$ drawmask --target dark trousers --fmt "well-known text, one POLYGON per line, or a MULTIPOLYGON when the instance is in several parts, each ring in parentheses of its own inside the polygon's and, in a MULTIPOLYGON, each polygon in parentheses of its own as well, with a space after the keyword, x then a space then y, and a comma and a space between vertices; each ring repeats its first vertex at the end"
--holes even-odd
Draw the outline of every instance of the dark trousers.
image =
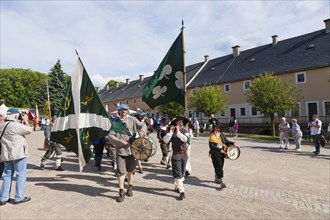
POLYGON ((95 162, 95 166, 100 166, 101 164, 102 157, 104 149, 104 145, 94 145, 94 152, 95 156, 94 158, 95 162))
POLYGON ((217 152, 218 153, 211 153, 211 157, 212 161, 216 176, 220 179, 223 178, 224 174, 223 169, 224 165, 225 155, 221 153, 217 152))
POLYGON ((172 157, 172 169, 173 177, 176 178, 181 178, 185 176, 186 167, 187 159, 180 158, 182 159, 178 160, 174 160, 172 157))
POLYGON ((160 145, 162 153, 162 157, 165 158, 167 157, 169 150, 169 144, 164 143, 160 143, 160 145))
POLYGON ((319 135, 318 134, 316 135, 311 135, 313 139, 313 142, 315 146, 315 149, 316 153, 320 154, 318 153, 320 153, 320 148, 319 135))

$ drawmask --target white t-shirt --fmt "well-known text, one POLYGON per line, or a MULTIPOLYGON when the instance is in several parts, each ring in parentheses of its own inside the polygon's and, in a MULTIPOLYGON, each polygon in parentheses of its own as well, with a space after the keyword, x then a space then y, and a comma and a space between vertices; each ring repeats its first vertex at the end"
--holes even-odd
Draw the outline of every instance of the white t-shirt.
POLYGON ((316 135, 321 133, 322 123, 320 120, 316 119, 310 124, 314 125, 311 127, 310 126, 311 135, 316 135), (321 126, 318 128, 314 127, 312 127, 316 125, 317 125, 321 126))

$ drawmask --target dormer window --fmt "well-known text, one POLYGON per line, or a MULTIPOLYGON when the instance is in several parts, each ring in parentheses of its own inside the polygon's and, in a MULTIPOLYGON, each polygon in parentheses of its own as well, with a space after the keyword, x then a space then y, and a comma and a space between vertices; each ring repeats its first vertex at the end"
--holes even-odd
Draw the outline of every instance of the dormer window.
POLYGON ((209 70, 214 71, 215 69, 215 67, 213 67, 209 70))
POLYGON ((254 62, 255 60, 255 58, 252 58, 248 61, 250 62, 254 62))
POLYGON ((306 83, 306 73, 304 72, 299 72, 301 73, 296 73, 295 76, 295 80, 296 84, 299 84, 306 83))
POLYGON ((315 47, 315 45, 313 44, 309 44, 307 49, 311 49, 315 47))

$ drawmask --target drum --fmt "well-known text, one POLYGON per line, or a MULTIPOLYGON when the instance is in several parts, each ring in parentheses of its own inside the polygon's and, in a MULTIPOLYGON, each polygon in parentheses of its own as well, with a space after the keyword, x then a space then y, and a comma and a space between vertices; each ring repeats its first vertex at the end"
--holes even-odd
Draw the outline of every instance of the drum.
POLYGON ((226 150, 226 157, 231 160, 235 160, 239 158, 240 154, 240 148, 236 145, 229 145, 226 150))
POLYGON ((135 159, 144 161, 155 155, 157 148, 156 142, 150 137, 146 136, 144 137, 135 139, 132 143, 131 146, 131 150, 132 154, 135 159))

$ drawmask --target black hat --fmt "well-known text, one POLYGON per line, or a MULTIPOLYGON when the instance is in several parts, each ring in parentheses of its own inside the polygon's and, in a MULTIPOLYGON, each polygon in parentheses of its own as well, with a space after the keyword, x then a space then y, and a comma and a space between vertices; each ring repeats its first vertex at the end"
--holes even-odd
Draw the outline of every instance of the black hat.
POLYGON ((186 118, 181 116, 179 116, 174 118, 171 120, 170 126, 171 125, 172 126, 176 126, 177 121, 182 120, 183 121, 183 125, 186 125, 189 121, 190 120, 186 118))
POLYGON ((219 122, 217 121, 215 122, 214 122, 212 126, 215 127, 219 127, 220 128, 221 127, 219 122))
POLYGON ((162 118, 160 121, 160 123, 164 123, 163 122, 167 123, 169 121, 165 118, 162 118))

